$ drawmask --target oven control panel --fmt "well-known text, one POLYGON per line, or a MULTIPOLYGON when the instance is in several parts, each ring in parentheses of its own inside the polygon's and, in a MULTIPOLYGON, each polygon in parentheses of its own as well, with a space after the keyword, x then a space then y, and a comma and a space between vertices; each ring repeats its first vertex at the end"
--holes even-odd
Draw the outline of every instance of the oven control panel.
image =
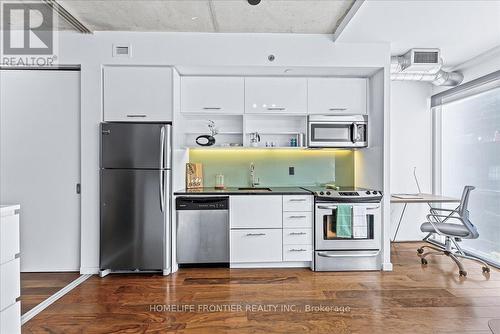
POLYGON ((352 201, 378 201, 382 198, 383 194, 381 191, 368 189, 356 190, 341 190, 325 189, 321 189, 314 192, 315 198, 330 200, 339 200, 343 201, 347 200, 352 201))

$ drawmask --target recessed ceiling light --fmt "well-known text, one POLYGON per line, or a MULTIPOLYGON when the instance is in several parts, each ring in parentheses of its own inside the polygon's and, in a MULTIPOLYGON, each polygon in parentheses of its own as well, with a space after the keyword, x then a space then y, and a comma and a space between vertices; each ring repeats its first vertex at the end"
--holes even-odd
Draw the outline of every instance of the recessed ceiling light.
POLYGON ((262 0, 247 0, 249 4, 254 6, 259 4, 261 1, 262 0))
POLYGON ((288 73, 292 72, 292 69, 286 69, 285 68, 284 73, 288 73))
POLYGON ((198 16, 195 16, 190 19, 194 20, 197 20, 198 18, 198 16))

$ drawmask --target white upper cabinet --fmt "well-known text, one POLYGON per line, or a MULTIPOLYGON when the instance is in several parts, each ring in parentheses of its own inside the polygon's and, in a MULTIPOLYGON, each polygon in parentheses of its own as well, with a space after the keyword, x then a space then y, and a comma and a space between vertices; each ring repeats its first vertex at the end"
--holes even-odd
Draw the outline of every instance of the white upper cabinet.
POLYGON ((367 79, 361 78, 310 78, 308 81, 308 112, 311 114, 367 114, 367 79))
POLYGON ((244 110, 244 79, 241 77, 181 77, 181 112, 212 113, 219 113, 242 114, 244 110))
POLYGON ((104 68, 104 121, 132 121, 130 122, 172 121, 172 110, 173 106, 172 97, 172 69, 167 67, 113 66, 104 68))
POLYGON ((307 78, 253 78, 245 78, 245 113, 307 113, 307 78))

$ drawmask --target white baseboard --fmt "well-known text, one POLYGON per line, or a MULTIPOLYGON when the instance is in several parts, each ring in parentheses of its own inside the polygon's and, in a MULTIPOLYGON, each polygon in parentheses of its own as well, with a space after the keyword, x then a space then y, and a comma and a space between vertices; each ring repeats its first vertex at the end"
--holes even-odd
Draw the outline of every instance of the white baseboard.
POLYGON ((231 263, 230 266, 231 269, 244 268, 304 268, 302 267, 308 268, 311 266, 311 262, 308 261, 304 262, 299 261, 295 262, 274 262, 252 263, 231 263))
POLYGON ((23 315, 21 317, 21 325, 24 325, 28 321, 37 315, 49 306, 66 294, 79 285, 92 276, 93 275, 82 275, 76 279, 60 290, 55 293, 33 308, 23 315))
POLYGON ((386 263, 383 263, 382 268, 383 271, 393 271, 393 264, 390 262, 386 263))
POLYGON ((80 270, 80 274, 83 275, 95 275, 99 274, 99 268, 97 267, 81 267, 80 270))

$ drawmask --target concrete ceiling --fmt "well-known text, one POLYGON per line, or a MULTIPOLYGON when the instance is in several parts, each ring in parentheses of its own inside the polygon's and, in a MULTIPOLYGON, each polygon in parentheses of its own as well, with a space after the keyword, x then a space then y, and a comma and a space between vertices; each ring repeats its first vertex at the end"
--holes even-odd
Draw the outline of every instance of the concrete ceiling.
MULTIPOLYGON (((209 32, 250 33, 255 32, 278 33, 332 33, 356 0, 263 0, 258 6, 250 6, 246 0, 58 0, 57 2, 92 31, 150 31, 173 32, 209 32)), ((69 29, 63 21, 60 30, 69 29)))
POLYGON ((427 1, 387 0, 369 0, 364 2, 336 41, 343 42, 390 42, 393 55, 399 55, 407 51, 411 48, 440 48, 445 67, 454 67, 495 47, 500 45, 500 1, 462 0, 427 1))

